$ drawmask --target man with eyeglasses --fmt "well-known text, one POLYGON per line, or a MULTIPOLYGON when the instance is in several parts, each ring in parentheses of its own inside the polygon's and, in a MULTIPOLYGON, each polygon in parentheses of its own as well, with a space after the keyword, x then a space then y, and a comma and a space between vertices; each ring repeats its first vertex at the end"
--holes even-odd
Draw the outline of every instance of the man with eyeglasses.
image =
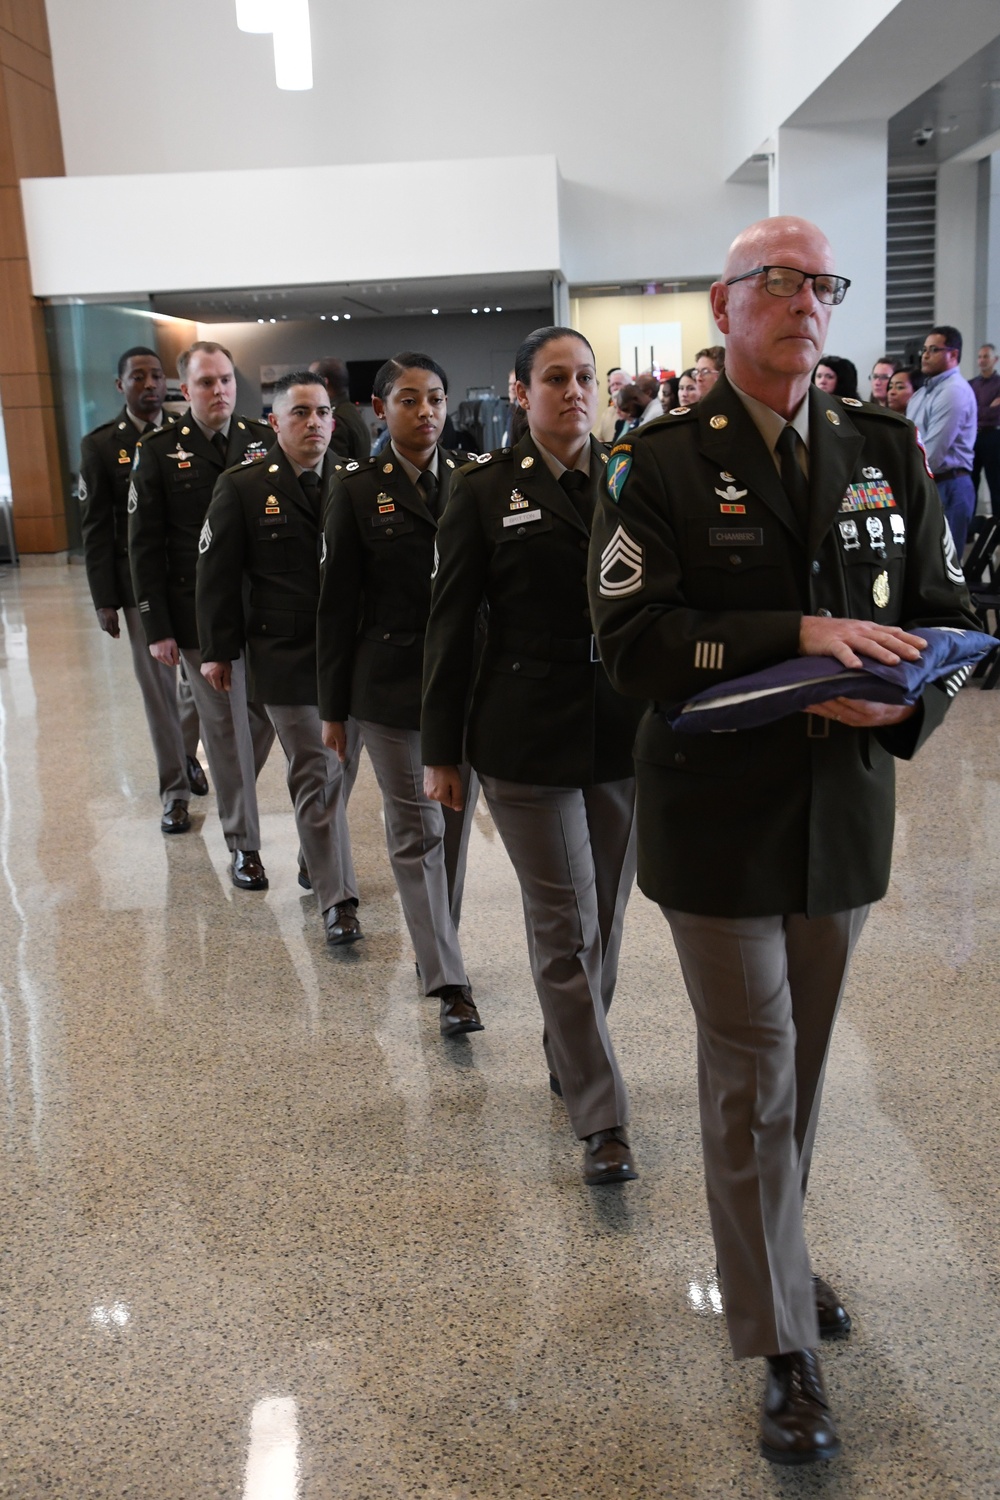
POLYGON ((975 511, 976 493, 972 478, 977 419, 976 397, 959 369, 962 350, 962 336, 955 326, 944 325, 929 330, 921 354, 921 367, 925 380, 908 404, 907 417, 917 426, 960 560, 963 554, 970 522, 975 511))
POLYGON ((911 424, 888 410, 825 394, 810 382, 832 313, 849 288, 820 229, 802 219, 779 217, 753 224, 734 241, 710 302, 726 344, 726 372, 699 402, 635 432, 612 450, 604 500, 594 520, 590 559, 591 608, 602 661, 618 691, 651 701, 636 740, 639 885, 668 918, 697 1023, 703 1153, 723 1302, 734 1355, 767 1358, 760 1450, 773 1463, 804 1463, 836 1457, 840 1445, 814 1350, 820 1336, 846 1335, 852 1321, 831 1285, 813 1275, 803 1229, 803 1208, 829 1043, 852 952, 870 907, 888 887, 894 811, 892 756, 908 759, 942 718, 951 700, 943 685, 934 685, 910 708, 837 698, 771 724, 718 734, 683 734, 670 728, 667 713, 706 687, 801 656, 835 657, 847 666, 920 658, 920 625, 975 625, 940 509, 911 424))

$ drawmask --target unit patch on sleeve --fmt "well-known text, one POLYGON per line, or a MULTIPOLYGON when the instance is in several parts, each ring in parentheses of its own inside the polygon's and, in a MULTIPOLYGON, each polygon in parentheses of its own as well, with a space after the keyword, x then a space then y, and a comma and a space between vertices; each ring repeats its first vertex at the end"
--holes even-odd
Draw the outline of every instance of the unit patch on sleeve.
POLYGON ((611 498, 618 503, 632 464, 631 447, 626 447, 621 452, 617 449, 613 450, 607 465, 606 474, 607 487, 611 498))
POLYGON ((601 554, 600 582, 599 591, 602 597, 619 598, 633 594, 643 588, 643 551, 641 546, 630 537, 620 524, 601 554))

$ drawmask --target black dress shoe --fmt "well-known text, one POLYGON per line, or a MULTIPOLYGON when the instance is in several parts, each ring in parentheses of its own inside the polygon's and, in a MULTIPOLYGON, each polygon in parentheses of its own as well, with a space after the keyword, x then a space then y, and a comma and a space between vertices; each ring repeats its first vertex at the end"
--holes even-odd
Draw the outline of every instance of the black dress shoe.
POLYGON ((766 1388, 761 1413, 760 1447, 762 1455, 772 1463, 801 1464, 833 1459, 841 1452, 841 1445, 828 1405, 819 1361, 813 1350, 803 1350, 768 1358, 766 1388))
POLYGON ((586 1184, 592 1186, 635 1180, 638 1176, 624 1127, 614 1127, 585 1137, 583 1176, 586 1184))
POLYGON ((451 1037, 485 1029, 473 1000, 471 989, 467 986, 457 986, 451 985, 443 988, 440 992, 440 1031, 442 1036, 451 1037))
POLYGON ((195 757, 188 756, 186 762, 187 777, 192 795, 203 796, 208 794, 208 782, 203 768, 195 757))
POLYGON ((312 891, 312 882, 307 870, 299 868, 297 879, 299 886, 306 891, 312 891))
POLYGON ((262 890, 268 888, 268 880, 257 850, 236 850, 232 852, 231 869, 231 879, 235 887, 246 890, 262 890))
POLYGON ((563 1097, 563 1092, 561 1084, 557 1076, 551 1073, 549 1075, 549 1087, 551 1092, 555 1095, 561 1098, 563 1097))
POLYGON ((844 1336, 850 1333, 852 1325, 851 1319, 837 1294, 827 1281, 820 1277, 814 1275, 812 1279, 820 1337, 825 1338, 844 1336))
POLYGON ((166 834, 179 834, 188 831, 191 825, 186 802, 179 800, 173 800, 164 809, 160 823, 161 831, 166 834))
POLYGON ((364 935, 361 930, 354 901, 347 900, 328 909, 324 914, 324 919, 327 943, 332 946, 350 944, 362 939, 364 935))

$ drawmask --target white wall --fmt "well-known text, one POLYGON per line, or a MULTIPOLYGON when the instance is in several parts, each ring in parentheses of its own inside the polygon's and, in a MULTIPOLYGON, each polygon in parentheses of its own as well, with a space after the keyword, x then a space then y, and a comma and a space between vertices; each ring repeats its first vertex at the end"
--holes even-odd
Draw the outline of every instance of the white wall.
MULTIPOLYGON (((316 87, 308 94, 281 93, 274 88, 270 39, 237 32, 232 0, 126 0, 47 0, 67 171, 71 175, 295 167, 547 154, 557 157, 563 177, 564 271, 573 282, 713 275, 738 228, 767 209, 764 190, 725 184, 722 125, 739 63, 724 58, 730 20, 745 0, 633 0, 625 14, 592 0, 508 0, 501 6, 445 0, 416 11, 408 0, 353 5, 311 0, 316 87)), ((439 205, 436 234, 439 245, 484 211, 502 213, 517 227, 531 212, 530 198, 514 184, 497 204, 474 163, 455 172, 439 205)), ((252 195, 231 214, 233 235, 287 235, 285 202, 268 216, 265 205, 252 195)), ((191 221, 183 198, 141 229, 179 244, 191 221)), ((413 230, 388 194, 379 229, 405 243, 413 230)), ((230 246, 214 243, 210 260, 224 263, 230 246)), ((365 211, 348 199, 339 206, 345 214, 365 211)), ((233 284, 222 269, 215 284, 233 284)))
MULTIPOLYGON (((942 163, 938 172, 936 252, 935 261, 935 321, 956 326, 963 335, 962 371, 969 378, 977 373, 976 352, 979 343, 990 336, 978 332, 981 320, 977 315, 977 233, 979 178, 979 164, 975 161, 955 161, 942 163), (956 226, 968 226, 968 232, 956 232, 956 226)), ((985 304, 981 309, 983 321, 986 313, 985 304)))

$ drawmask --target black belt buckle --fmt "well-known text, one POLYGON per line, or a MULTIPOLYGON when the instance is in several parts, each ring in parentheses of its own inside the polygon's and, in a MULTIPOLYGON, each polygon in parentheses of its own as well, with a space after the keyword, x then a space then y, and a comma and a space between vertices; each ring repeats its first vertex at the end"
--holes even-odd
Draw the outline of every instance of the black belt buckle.
POLYGON ((590 638, 590 655, 589 659, 592 664, 596 663, 600 663, 601 659, 596 641, 596 637, 592 634, 590 638))
POLYGON ((807 727, 807 738, 825 739, 830 737, 830 720, 822 716, 806 713, 807 727))

